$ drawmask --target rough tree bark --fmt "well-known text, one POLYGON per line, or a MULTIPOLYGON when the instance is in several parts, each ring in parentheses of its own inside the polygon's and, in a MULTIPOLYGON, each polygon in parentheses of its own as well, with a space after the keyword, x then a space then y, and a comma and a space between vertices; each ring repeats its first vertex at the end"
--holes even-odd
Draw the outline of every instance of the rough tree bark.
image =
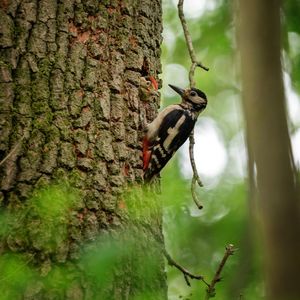
MULTIPOLYGON (((144 123, 153 119, 158 108, 159 99, 155 98, 148 102, 141 101, 139 97, 140 77, 151 74, 156 77, 160 70, 160 49, 162 25, 160 0, 111 0, 107 1, 55 0, 12 0, 1 1, 0 20, 0 102, 1 106, 0 161, 6 158, 0 167, 1 181, 0 203, 5 210, 16 211, 23 208, 35 189, 59 181, 66 182, 80 191, 80 201, 71 213, 72 218, 68 219, 68 236, 50 250, 44 251, 43 243, 35 241, 44 234, 36 234, 38 223, 23 223, 27 228, 27 237, 11 234, 2 239, 0 250, 2 254, 8 252, 33 254, 31 261, 46 278, 57 263, 66 264, 77 272, 79 280, 75 280, 62 291, 55 289, 48 290, 36 282, 25 290, 26 297, 34 299, 100 299, 80 273, 76 260, 79 256, 80 246, 83 242, 93 240, 107 229, 124 227, 121 208, 125 206, 120 198, 125 188, 142 180, 141 140, 144 123)), ((157 263, 154 271, 155 279, 150 282, 134 273, 130 264, 125 269, 116 270, 114 280, 106 295, 108 299, 132 299, 144 290, 156 292, 156 296, 148 299, 162 299, 166 297, 166 288, 162 253, 154 242, 153 232, 161 236, 161 212, 157 204, 157 214, 150 213, 144 215, 141 222, 135 222, 133 231, 139 238, 134 259, 139 263, 144 259, 138 249, 150 252, 157 263)))
POLYGON ((257 197, 264 240, 267 293, 267 299, 278 300, 295 300, 300 298, 299 274, 300 264, 300 221, 298 183, 294 172, 293 161, 290 149, 290 143, 285 109, 281 59, 280 1, 241 0, 239 4, 240 13, 239 20, 240 24, 239 35, 241 55, 244 107, 247 126, 248 144, 249 155, 253 158, 257 173, 255 182, 257 186, 257 197))

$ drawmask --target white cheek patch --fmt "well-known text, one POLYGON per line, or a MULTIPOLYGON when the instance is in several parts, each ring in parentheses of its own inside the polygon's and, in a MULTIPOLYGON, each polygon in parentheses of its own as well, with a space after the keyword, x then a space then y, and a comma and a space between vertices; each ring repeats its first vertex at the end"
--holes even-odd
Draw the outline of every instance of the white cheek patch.
POLYGON ((168 150, 170 145, 174 139, 177 135, 179 131, 180 126, 183 124, 186 118, 184 114, 178 121, 175 126, 176 127, 169 127, 167 131, 168 135, 163 144, 163 147, 167 150, 168 150))
POLYGON ((191 100, 193 103, 198 104, 204 103, 204 99, 200 98, 202 97, 194 96, 196 97, 192 97, 191 100))

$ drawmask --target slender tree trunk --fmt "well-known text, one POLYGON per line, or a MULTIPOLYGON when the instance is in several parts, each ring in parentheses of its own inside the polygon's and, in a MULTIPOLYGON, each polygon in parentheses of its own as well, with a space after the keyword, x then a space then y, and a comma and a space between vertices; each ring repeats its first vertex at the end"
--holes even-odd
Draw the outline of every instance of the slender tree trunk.
POLYGON ((75 270, 77 275, 63 289, 53 288, 49 289, 43 280, 39 278, 19 292, 29 299, 133 299, 146 291, 149 299, 165 299, 166 288, 162 253, 154 235, 161 236, 161 213, 159 204, 155 203, 156 210, 142 216, 138 222, 131 222, 130 217, 123 218, 127 213, 122 193, 128 187, 142 181, 141 140, 145 122, 152 120, 159 106, 158 97, 142 102, 139 96, 140 76, 151 75, 156 77, 160 70, 160 49, 162 25, 160 0, 127 1, 119 0, 101 1, 61 0, 12 0, 1 1, 0 20, 0 111, 1 115, 0 128, 0 184, 1 188, 0 201, 3 208, 10 212, 17 212, 29 207, 28 200, 32 198, 33 191, 53 183, 64 182, 77 190, 80 196, 64 222, 67 223, 67 235, 54 245, 46 249, 47 238, 41 239, 44 234, 38 222, 20 220, 19 225, 28 233, 25 237, 12 232, 2 237, 1 253, 23 253, 30 261, 29 265, 36 265, 43 278, 51 277, 58 263, 75 270), (114 267, 113 278, 105 293, 94 291, 91 283, 82 274, 82 267, 78 266, 82 243, 93 240, 111 228, 121 228, 125 234, 120 240, 126 240, 126 236, 138 236, 134 249, 134 254, 129 258, 125 270, 121 264, 114 267), (142 252, 147 252, 154 262, 152 279, 135 274, 133 265, 142 265, 144 258, 142 252), (130 222, 130 232, 125 230, 130 222))
POLYGON ((248 139, 249 143, 248 149, 255 162, 257 174, 257 195, 264 240, 267 293, 267 298, 274 300, 295 300, 300 298, 299 274, 300 264, 300 227, 299 198, 291 153, 285 106, 281 65, 280 20, 280 1, 240 0, 239 35, 241 55, 243 87, 244 109, 246 118, 248 139))

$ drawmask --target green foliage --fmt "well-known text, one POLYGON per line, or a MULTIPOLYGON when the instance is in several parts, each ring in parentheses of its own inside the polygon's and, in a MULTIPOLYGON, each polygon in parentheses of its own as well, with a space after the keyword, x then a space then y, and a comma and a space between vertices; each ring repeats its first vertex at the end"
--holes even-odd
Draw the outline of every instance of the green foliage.
MULTIPOLYGON (((80 263, 84 272, 88 277, 91 283, 93 283, 93 289, 101 299, 111 299, 111 292, 117 287, 119 278, 130 278, 130 282, 131 290, 135 290, 137 295, 137 299, 140 298, 139 294, 146 295, 152 293, 151 283, 156 280, 160 280, 157 276, 157 270, 158 262, 153 255, 151 241, 148 245, 147 249, 141 249, 143 234, 134 228, 128 227, 124 231, 120 231, 112 235, 100 236, 97 241, 85 246, 83 250, 84 253, 80 263)), ((129 287, 124 286, 123 288, 128 289, 129 287)), ((161 294, 161 291, 156 292, 161 294)))
POLYGON ((33 279, 33 274, 32 270, 28 266, 26 260, 19 255, 11 254, 5 254, 0 256, 0 268, 1 272, 0 279, 0 287, 1 291, 0 298, 2 300, 18 299, 20 294, 24 292, 28 283, 33 279))
POLYGON ((14 248, 14 244, 18 245, 23 244, 23 247, 31 247, 36 250, 43 251, 47 253, 56 252, 58 247, 60 247, 67 241, 67 227, 72 217, 72 211, 78 201, 78 196, 73 189, 64 184, 39 189, 34 192, 32 196, 25 204, 16 211, 7 211, 2 214, 0 219, 4 224, 2 231, 2 236, 10 241, 8 246, 12 251, 14 248))
POLYGON ((150 205, 151 199, 149 191, 144 191, 140 188, 133 188, 122 196, 126 205, 128 225, 123 224, 122 228, 109 231, 101 231, 98 237, 91 241, 83 240, 78 243, 77 260, 73 261, 66 257, 65 251, 69 251, 68 245, 71 240, 70 235, 75 238, 80 197, 76 189, 70 187, 67 182, 37 189, 24 205, 16 210, 8 210, 0 212, 0 237, 3 246, 7 243, 7 247, 3 247, 0 259, 0 287, 2 291, 0 299, 20 299, 24 296, 33 299, 43 299, 44 296, 65 299, 67 294, 70 299, 79 297, 83 292, 82 285, 87 289, 89 299, 111 299, 113 291, 116 299, 121 298, 125 289, 137 299, 163 299, 164 284, 162 279, 161 289, 153 290, 153 282, 160 282, 161 266, 161 247, 154 233, 143 227, 143 219, 157 215, 157 208, 155 204, 150 205), (144 192, 148 195, 143 199, 144 192), (23 249, 24 253, 19 251, 23 249))
POLYGON ((53 264, 47 257, 52 254, 56 254, 56 260, 61 256, 58 253, 63 251, 68 241, 67 229, 72 217, 72 212, 76 207, 78 200, 78 195, 75 190, 70 187, 65 183, 55 185, 41 188, 34 191, 30 199, 23 205, 15 209, 8 209, 0 213, 0 224, 1 226, 0 237, 2 245, 8 245, 2 249, 2 254, 0 258, 0 267, 1 271, 0 278, 1 292, 0 299, 20 299, 21 295, 25 295, 29 297, 37 298, 41 290, 48 290, 50 295, 54 291, 59 291, 63 295, 70 282, 66 274, 70 273, 68 268, 53 264), (39 261, 39 269, 33 266, 39 261), (24 249, 24 253, 20 252, 24 249))

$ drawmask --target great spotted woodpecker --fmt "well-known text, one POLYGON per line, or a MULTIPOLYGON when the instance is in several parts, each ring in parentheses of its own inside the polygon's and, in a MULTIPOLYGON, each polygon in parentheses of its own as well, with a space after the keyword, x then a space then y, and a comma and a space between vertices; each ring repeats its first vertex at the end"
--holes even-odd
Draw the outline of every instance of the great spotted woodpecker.
POLYGON ((205 108, 207 104, 207 98, 203 91, 196 88, 186 89, 182 89, 172 85, 168 85, 181 96, 182 100, 181 104, 174 104, 167 107, 159 113, 152 123, 147 126, 147 130, 143 142, 143 159, 144 181, 149 182, 157 175, 167 163, 173 155, 182 145, 190 135, 194 127, 199 115, 205 108))

